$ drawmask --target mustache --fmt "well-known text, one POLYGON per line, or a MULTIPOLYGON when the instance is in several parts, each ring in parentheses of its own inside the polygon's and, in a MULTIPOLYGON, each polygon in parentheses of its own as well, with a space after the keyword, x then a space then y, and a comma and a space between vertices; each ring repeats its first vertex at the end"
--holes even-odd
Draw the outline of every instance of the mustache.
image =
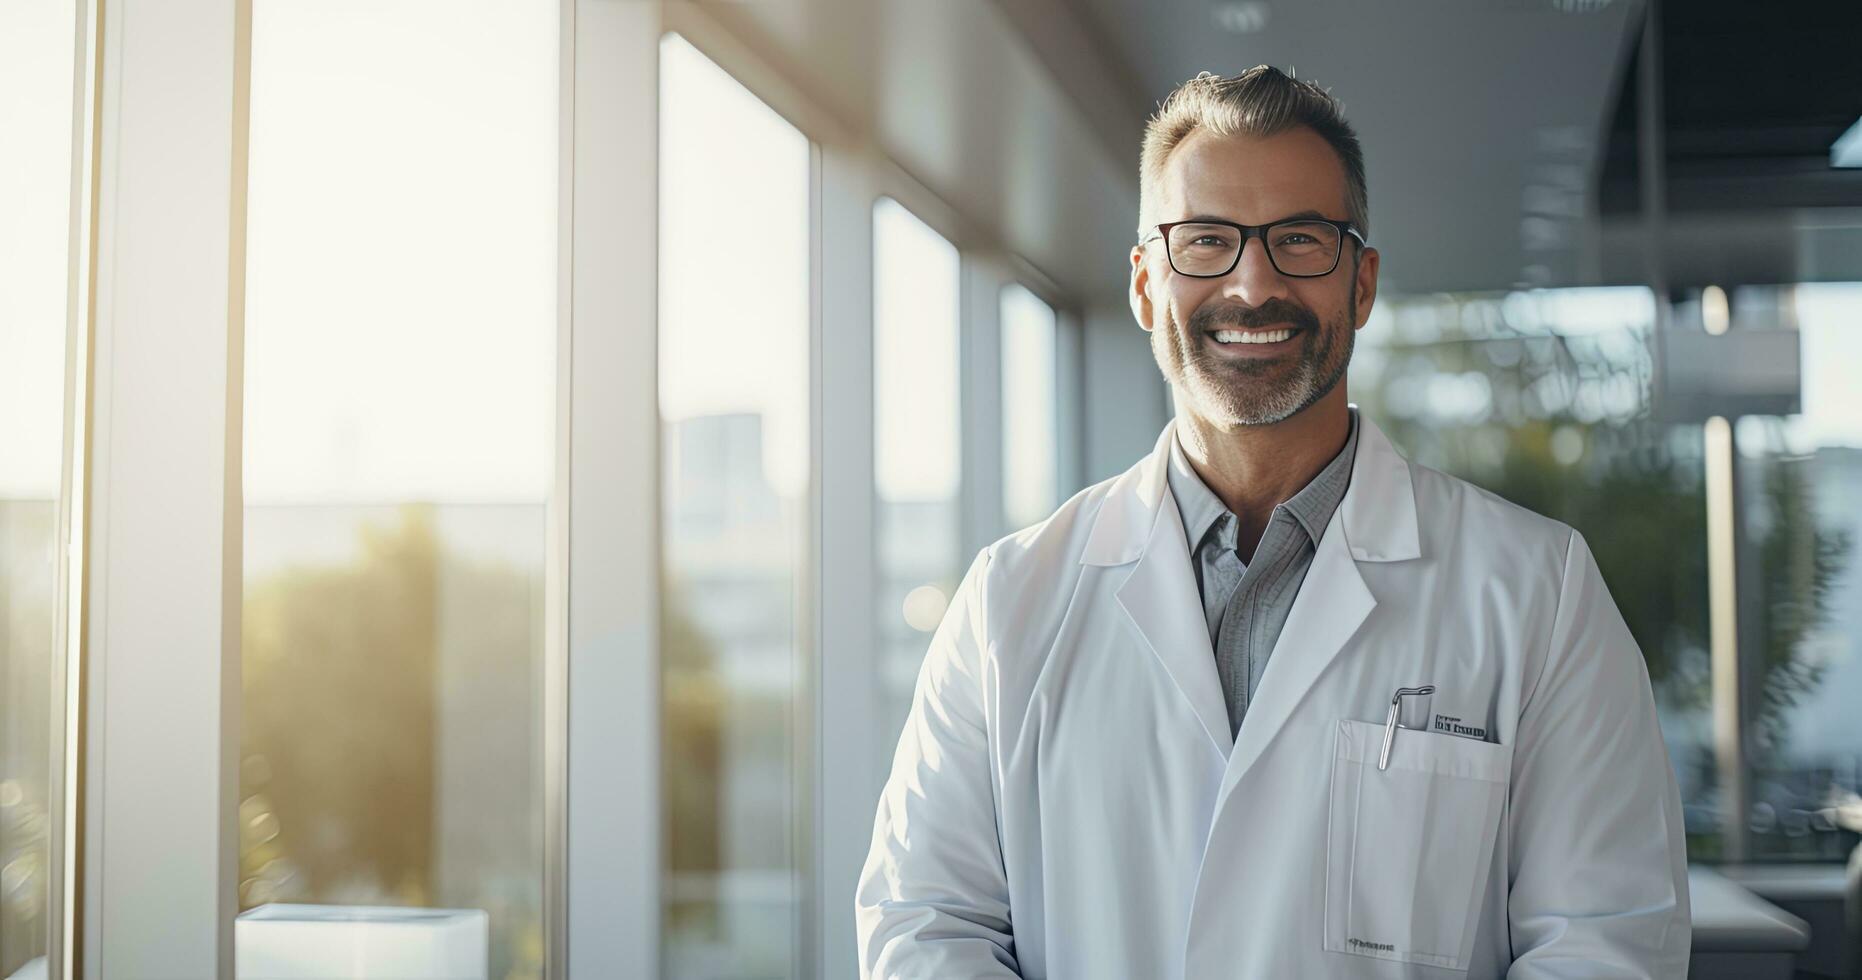
POLYGON ((1299 329, 1317 329, 1319 322, 1317 316, 1309 310, 1282 298, 1272 298, 1255 307, 1249 308, 1225 305, 1198 309, 1189 319, 1188 325, 1193 331, 1209 333, 1221 327, 1256 328, 1288 323, 1299 329))

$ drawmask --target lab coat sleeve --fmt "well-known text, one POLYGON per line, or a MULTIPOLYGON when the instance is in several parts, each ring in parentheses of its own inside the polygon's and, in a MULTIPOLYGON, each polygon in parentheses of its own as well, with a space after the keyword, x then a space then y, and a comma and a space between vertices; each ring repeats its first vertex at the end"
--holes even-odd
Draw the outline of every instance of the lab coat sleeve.
POLYGON ((1509 805, 1509 927, 1514 961, 1507 975, 1512 980, 1553 978, 1684 978, 1692 935, 1679 795, 1658 725, 1646 666, 1580 534, 1571 532, 1549 648, 1524 700, 1517 730, 1509 805))
POLYGON ((858 884, 855 904, 862 978, 1017 978, 1006 875, 1000 845, 986 706, 994 702, 994 678, 985 637, 984 581, 990 558, 987 549, 971 565, 935 633, 917 679, 915 695, 877 811, 869 853, 858 884))

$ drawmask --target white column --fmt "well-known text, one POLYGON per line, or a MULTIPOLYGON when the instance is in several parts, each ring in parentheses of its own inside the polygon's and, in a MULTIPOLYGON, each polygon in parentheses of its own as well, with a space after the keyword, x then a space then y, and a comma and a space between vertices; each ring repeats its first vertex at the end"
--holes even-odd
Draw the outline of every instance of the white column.
POLYGON ((818 150, 815 268, 818 351, 814 369, 817 392, 813 446, 820 506, 816 597, 819 646, 815 756, 814 884, 818 975, 826 980, 851 980, 857 976, 853 914, 855 886, 865 854, 895 732, 883 732, 878 707, 880 684, 877 656, 873 377, 872 205, 875 193, 866 163, 852 150, 828 143, 818 150))
POLYGON ((660 896, 660 686, 656 652, 659 609, 657 335, 657 143, 659 4, 574 0, 573 218, 569 345, 558 353, 569 362, 568 579, 566 915, 567 977, 651 977, 659 975, 660 896))
POLYGON ((231 923, 236 910, 236 771, 241 508, 238 453, 239 299, 244 254, 234 239, 243 182, 234 159, 244 93, 236 53, 243 4, 202 0, 126 1, 105 6, 99 170, 89 568, 84 963, 87 978, 231 977, 231 923))

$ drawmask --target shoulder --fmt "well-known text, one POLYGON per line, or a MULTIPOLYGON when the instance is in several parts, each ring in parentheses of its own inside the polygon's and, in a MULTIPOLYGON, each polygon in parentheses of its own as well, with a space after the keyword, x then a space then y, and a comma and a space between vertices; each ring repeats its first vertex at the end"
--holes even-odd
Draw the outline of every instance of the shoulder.
POLYGON ((1044 640, 1056 633, 1084 576, 1104 570, 1081 562, 1096 521, 1114 494, 1130 491, 1118 485, 1129 473, 1083 488, 1056 508, 1046 519, 1006 534, 977 554, 964 599, 979 606, 991 655, 1014 650, 1017 660, 1041 659, 1033 653, 1049 646, 1044 640))
POLYGON ((1154 448, 1117 475, 1097 482, 1075 493, 1044 520, 1009 534, 992 545, 1006 572, 1020 570, 1037 576, 1044 572, 1059 572, 1063 579, 1092 573, 1081 572, 1071 566, 1106 568, 1128 564, 1140 556, 1158 525, 1158 518, 1164 511, 1177 512, 1166 475, 1175 420, 1163 429, 1154 448))
POLYGON ((1469 481, 1411 462, 1409 466, 1420 518, 1424 525, 1445 523, 1459 525, 1463 532, 1507 538, 1524 547, 1553 547, 1563 556, 1574 532, 1570 525, 1523 507, 1469 481))
POLYGON ((1094 524, 1121 477, 1113 477, 1078 491, 1044 520, 1014 531, 998 539, 984 550, 990 570, 988 576, 992 590, 1024 583, 1050 589, 1076 572, 1094 524))
POLYGON ((1581 547, 1581 539, 1570 525, 1530 510, 1466 480, 1411 462, 1410 469, 1424 554, 1438 556, 1453 567, 1487 569, 1523 588, 1532 584, 1555 593, 1560 589, 1574 544, 1581 547))

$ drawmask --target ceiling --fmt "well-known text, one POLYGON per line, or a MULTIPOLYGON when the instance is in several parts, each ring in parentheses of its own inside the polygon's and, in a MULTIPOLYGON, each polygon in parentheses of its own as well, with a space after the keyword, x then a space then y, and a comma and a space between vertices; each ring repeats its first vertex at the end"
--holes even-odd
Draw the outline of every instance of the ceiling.
MULTIPOLYGON (((1830 145, 1862 116, 1862 2, 1799 2, 1765 5, 1727 0, 1664 3, 1660 8, 1663 135, 1668 243, 1663 250, 1667 277, 1676 287, 1862 279, 1862 170, 1830 167, 1830 145)), ((1641 113, 1634 85, 1622 87, 1615 104, 1597 181, 1604 277, 1633 282, 1644 234, 1637 134, 1641 113)), ((1635 79, 1642 68, 1639 49, 1629 56, 1624 76, 1635 79)))
MULTIPOLYGON (((1829 148, 1862 114, 1862 3, 1807 3, 1767 6, 1729 0, 1695 0, 1661 6, 1664 141, 1668 189, 1666 205, 1672 213, 1737 210, 1757 206, 1794 208, 1862 205, 1862 170, 1830 168, 1829 148)), ((1600 203, 1605 214, 1628 214, 1639 209, 1636 135, 1640 114, 1634 86, 1626 86, 1614 104, 1600 183, 1600 203)), ((1640 51, 1632 51, 1625 72, 1632 77, 1640 70, 1640 51)))
MULTIPOLYGON (((1267 62, 1323 85, 1341 100, 1366 149, 1373 243, 1381 248, 1385 289, 1407 292, 1646 281, 1648 252, 1636 186, 1636 67, 1645 11, 1632 0, 1065 0, 1095 43, 1108 74, 1141 87, 1133 100, 1098 100, 1099 130, 1123 153, 1134 153, 1145 114, 1176 84, 1204 69, 1226 75, 1267 62)), ((1862 114, 1862 2, 1755 4, 1745 0, 1673 0, 1661 8, 1670 217, 1664 258, 1673 284, 1862 278, 1862 170, 1829 169, 1828 144, 1862 114)), ((1021 18, 1037 49, 1048 31, 1021 18)), ((997 0, 1010 13, 1031 0, 997 0)))

